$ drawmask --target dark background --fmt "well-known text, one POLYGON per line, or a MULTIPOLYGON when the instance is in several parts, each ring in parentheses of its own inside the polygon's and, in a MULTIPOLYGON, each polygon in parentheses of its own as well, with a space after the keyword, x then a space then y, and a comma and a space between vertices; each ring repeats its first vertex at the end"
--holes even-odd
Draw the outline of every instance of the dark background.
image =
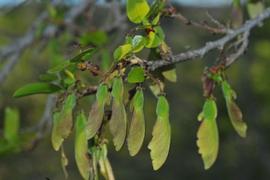
MULTIPOLYGON (((237 102, 243 111, 244 119, 248 125, 248 134, 246 139, 240 138, 233 129, 227 116, 225 103, 218 88, 216 91, 219 114, 218 123, 220 139, 220 148, 218 158, 213 167, 209 171, 204 171, 202 160, 197 152, 196 139, 196 134, 199 124, 197 120, 197 116, 201 109, 204 101, 201 85, 201 76, 205 66, 216 60, 217 52, 212 52, 202 59, 198 59, 177 65, 178 82, 174 83, 167 82, 166 93, 171 106, 170 119, 172 126, 172 142, 169 156, 164 166, 157 172, 153 171, 147 145, 150 140, 152 127, 155 120, 155 97, 146 88, 146 101, 145 112, 147 124, 147 134, 144 146, 139 154, 134 158, 129 156, 126 147, 116 153, 110 145, 109 155, 116 178, 120 180, 151 180, 199 179, 250 180, 266 180, 270 178, 270 80, 269 72, 270 61, 270 23, 269 19, 262 27, 252 31, 250 46, 245 55, 228 70, 229 81, 238 94, 237 102)), ((20 62, 11 73, 5 83, 0 85, 0 118, 2 122, 4 108, 8 106, 19 108, 21 119, 21 129, 26 128, 36 124, 42 114, 47 95, 38 95, 17 99, 12 98, 13 92, 22 85, 36 81, 39 74, 46 71, 48 67, 48 62, 54 55, 49 46, 41 51, 31 47, 24 53, 20 62)), ((37 147, 32 150, 0 157, 0 180, 44 180, 48 178, 52 180, 60 180, 64 179, 60 163, 60 154, 52 150, 49 134, 40 142, 37 147)), ((219 35, 212 35, 205 31, 184 25, 176 20, 164 20, 162 24, 167 35, 166 40, 176 54, 189 48, 194 48, 202 46, 206 40, 218 39, 219 35)), ((25 6, 0 17, 0 45, 8 44, 24 33, 41 7, 25 6)), ((199 20, 207 19, 206 11, 210 12, 213 16, 224 22, 230 18, 231 8, 201 9, 184 7, 179 7, 180 11, 190 18, 199 20)), ((66 149, 70 162, 68 168, 70 179, 80 179, 73 157, 73 136, 66 144, 66 149)), ((71 51, 66 45, 66 40, 58 40, 63 56, 68 57, 65 53, 71 51)), ((101 8, 97 18, 102 19, 104 15, 101 8)))

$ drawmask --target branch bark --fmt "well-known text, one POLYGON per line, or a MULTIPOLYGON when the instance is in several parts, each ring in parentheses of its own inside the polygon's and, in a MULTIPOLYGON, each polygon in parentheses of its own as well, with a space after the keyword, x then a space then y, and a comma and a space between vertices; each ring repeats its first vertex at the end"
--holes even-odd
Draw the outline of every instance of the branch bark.
MULTIPOLYGON (((175 64, 204 57, 207 53, 215 49, 223 49, 224 46, 229 42, 240 35, 245 34, 249 35, 250 31, 254 28, 260 25, 264 21, 270 18, 270 8, 267 8, 267 9, 254 19, 253 19, 246 21, 244 25, 237 29, 229 31, 226 35, 219 39, 215 41, 211 41, 206 43, 203 47, 174 55, 172 57, 170 61, 161 59, 159 60, 145 61, 145 62, 147 66, 150 71, 153 71, 164 66, 175 64)), ((245 50, 248 44, 248 40, 244 42, 240 52, 238 50, 238 54, 233 57, 235 58, 231 58, 227 65, 228 65, 232 64, 235 60, 237 58, 244 53, 244 50, 245 50)))

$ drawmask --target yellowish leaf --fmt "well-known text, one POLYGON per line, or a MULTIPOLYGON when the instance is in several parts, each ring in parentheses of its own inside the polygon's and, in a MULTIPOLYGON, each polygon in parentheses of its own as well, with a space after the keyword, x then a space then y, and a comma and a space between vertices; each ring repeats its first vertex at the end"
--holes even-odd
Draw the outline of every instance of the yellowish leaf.
POLYGON ((123 100, 124 90, 122 78, 118 77, 114 79, 112 91, 113 102, 112 103, 112 114, 111 118, 109 122, 110 130, 113 137, 113 142, 117 151, 119 151, 123 145, 125 141, 127 128, 127 117, 125 108, 123 100))
POLYGON ((95 136, 101 125, 103 120, 104 114, 104 107, 107 101, 109 95, 107 85, 102 84, 99 87, 96 94, 96 100, 92 106, 90 111, 86 128, 87 139, 90 139, 95 136))
POLYGON ((150 154, 152 161, 153 168, 154 170, 158 170, 165 162, 167 158, 169 152, 171 139, 171 127, 169 121, 169 105, 165 97, 163 96, 159 96, 156 112, 157 114, 157 119, 153 129, 152 136, 152 138, 148 146, 148 147, 151 151, 150 154))
POLYGON ((76 103, 76 96, 73 94, 72 94, 68 96, 67 97, 64 102, 62 109, 60 112, 55 112, 53 116, 53 120, 52 137, 52 142, 53 148, 57 151, 59 150, 65 138, 66 139, 68 137, 72 130, 73 124, 73 117, 72 119, 73 108, 75 107, 76 103))
POLYGON ((128 149, 131 156, 135 156, 139 151, 143 143, 143 142, 145 135, 145 125, 143 108, 144 106, 144 98, 142 90, 137 90, 137 91, 131 103, 132 109, 132 118, 127 139, 128 149))
POLYGON ((141 23, 144 19, 145 17, 148 13, 150 9, 149 4, 148 6, 147 0, 127 0, 127 15, 130 21, 132 21, 134 23, 141 23))
POLYGON ((204 169, 208 169, 213 165, 216 160, 218 154, 219 142, 218 130, 216 122, 217 112, 215 101, 211 99, 207 99, 207 100, 204 105, 203 111, 200 115, 200 119, 201 123, 199 129, 197 133, 197 145, 199 149, 199 154, 201 154, 204 164, 204 169))
POLYGON ((83 178, 83 179, 87 180, 89 179, 92 166, 90 160, 90 158, 88 152, 88 141, 86 135, 85 129, 86 121, 86 117, 84 113, 82 112, 79 113, 76 119, 75 134, 75 157, 76 163, 80 173, 83 178))

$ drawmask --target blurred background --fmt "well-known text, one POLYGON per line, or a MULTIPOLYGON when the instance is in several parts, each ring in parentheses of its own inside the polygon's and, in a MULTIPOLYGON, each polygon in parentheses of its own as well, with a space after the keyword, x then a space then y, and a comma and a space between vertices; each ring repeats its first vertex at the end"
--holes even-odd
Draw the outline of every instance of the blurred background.
MULTIPOLYGON (((147 124, 147 133, 143 148, 136 157, 129 157, 126 146, 119 152, 115 152, 110 145, 109 157, 117 180, 152 180, 199 179, 204 180, 208 179, 233 180, 266 180, 270 178, 270 82, 269 74, 270 60, 270 23, 268 19, 263 26, 252 31, 249 47, 245 55, 240 58, 233 66, 228 69, 227 75, 232 86, 238 94, 237 102, 241 108, 244 115, 244 119, 248 125, 248 134, 246 139, 240 138, 233 129, 228 118, 224 101, 218 87, 216 91, 219 114, 218 121, 220 140, 220 148, 217 161, 210 170, 204 171, 202 160, 197 152, 196 139, 196 134, 199 124, 197 120, 197 115, 201 110, 204 100, 202 95, 201 78, 205 66, 209 65, 216 60, 218 52, 212 52, 204 58, 177 65, 177 71, 178 79, 177 83, 166 82, 166 92, 171 106, 170 119, 172 126, 172 143, 168 159, 164 166, 158 171, 153 171, 147 145, 150 140, 152 127, 155 120, 155 107, 156 99, 146 87, 146 101, 145 112, 147 124)), ((38 95, 17 99, 12 98, 14 91, 25 84, 38 81, 39 75, 45 72, 54 62, 68 59, 78 52, 81 47, 77 45, 85 41, 81 38, 92 32, 105 29, 102 38, 104 42, 101 46, 107 52, 111 54, 116 46, 123 42, 123 35, 133 26, 129 23, 121 24, 119 29, 109 29, 103 22, 114 22, 110 19, 110 2, 98 1, 99 5, 89 7, 89 11, 76 19, 76 27, 62 26, 63 20, 69 10, 76 6, 80 6, 80 1, 69 1, 52 6, 53 1, 16 1, 0 0, 0 49, 14 42, 19 38, 24 36, 36 19, 44 9, 51 11, 50 18, 36 28, 34 37, 38 39, 20 53, 19 60, 9 74, 0 84, 0 126, 3 127, 4 111, 6 107, 18 108, 20 116, 20 131, 23 132, 39 123, 40 118, 42 117, 47 97, 46 95, 38 95), (43 37, 46 27, 51 24, 55 27, 61 27, 55 34, 43 37)), ((18 153, 7 153, 0 156, 0 180, 64 180, 60 162, 60 154, 54 151, 50 143, 50 136, 48 132, 36 146, 25 149, 18 153)), ((217 39, 220 35, 214 35, 200 29, 185 25, 177 20, 165 19, 161 22, 166 34, 166 39, 175 54, 177 53, 202 46, 207 41, 217 39)), ((189 1, 180 0, 174 3, 175 7, 188 18, 199 21, 208 20, 207 12, 220 21, 226 24, 232 16, 231 1, 227 0, 189 1)), ((68 170, 71 180, 80 179, 73 156, 73 136, 64 144, 70 161, 68 170)), ((85 109, 90 108, 93 97, 89 97, 86 103, 85 109)), ((4 57, 0 61, 0 71, 4 69, 4 57)), ((126 9, 121 6, 122 14, 126 9)), ((247 18, 245 9, 243 7, 245 18, 247 18)), ((95 61, 99 62, 99 55, 95 61)))

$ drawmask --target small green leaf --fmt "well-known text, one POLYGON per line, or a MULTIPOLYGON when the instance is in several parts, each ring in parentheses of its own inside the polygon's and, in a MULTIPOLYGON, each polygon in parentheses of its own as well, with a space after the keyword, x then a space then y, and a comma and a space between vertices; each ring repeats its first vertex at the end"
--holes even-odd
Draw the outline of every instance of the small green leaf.
POLYGON ((157 116, 164 117, 164 118, 168 118, 169 121, 169 104, 165 96, 159 96, 158 99, 157 107, 156 108, 156 112, 157 116))
POLYGON ((79 113, 76 119, 75 134, 75 159, 80 173, 83 178, 83 179, 88 180, 90 176, 91 166, 90 160, 88 152, 88 141, 86 135, 85 129, 86 123, 86 117, 83 111, 79 113))
POLYGON ((216 102, 214 101, 215 100, 210 99, 206 100, 206 101, 203 107, 203 111, 202 113, 203 115, 202 119, 216 119, 217 115, 217 111, 216 102))
POLYGON ((245 122, 243 120, 243 116, 241 111, 237 104, 234 101, 235 98, 236 100, 236 94, 231 88, 227 81, 223 81, 222 84, 222 88, 224 96, 226 103, 228 114, 230 118, 232 124, 237 133, 242 137, 246 137, 247 126, 245 122))
POLYGON ((161 15, 161 13, 157 14, 157 15, 152 21, 152 25, 157 25, 159 23, 161 15))
POLYGON ((95 48, 89 48, 83 51, 77 55, 70 59, 70 62, 77 62, 84 61, 87 60, 83 58, 86 56, 88 56, 88 58, 92 57, 92 55, 98 50, 95 48))
POLYGON ((71 64, 70 61, 65 61, 61 63, 52 68, 47 71, 49 74, 53 74, 63 71, 65 69, 71 64))
POLYGON ((218 130, 216 122, 217 113, 217 109, 215 101, 212 99, 207 99, 204 105, 202 113, 200 115, 200 119, 201 123, 199 129, 197 133, 197 145, 199 149, 199 154, 201 154, 204 164, 204 169, 208 169, 213 165, 216 160, 218 153, 219 143, 218 130))
POLYGON ((4 132, 4 137, 8 142, 9 143, 13 144, 18 142, 19 138, 19 134, 18 136, 20 123, 19 120, 19 113, 17 109, 7 108, 6 107, 5 111, 4 132))
POLYGON ((73 110, 76 104, 76 97, 74 94, 70 94, 65 100, 64 103, 60 112, 55 112, 53 115, 53 124, 51 141, 52 141, 53 148, 57 151, 59 150, 65 138, 66 139, 68 137, 71 132, 73 124, 73 121, 72 116, 73 110))
POLYGON ((87 139, 90 139, 95 136, 101 125, 103 120, 104 114, 104 108, 109 95, 107 85, 103 84, 101 84, 98 89, 96 95, 96 101, 92 106, 90 111, 86 128, 87 139))
POLYGON ((177 82, 177 75, 176 70, 174 67, 173 69, 167 70, 162 72, 162 75, 168 80, 172 82, 177 82))
POLYGON ((145 44, 145 39, 144 37, 140 35, 137 35, 133 37, 132 42, 132 51, 135 53, 139 52, 144 48, 145 44))
POLYGON ((259 2, 261 1, 253 3, 248 3, 247 8, 250 18, 255 18, 264 11, 265 8, 263 2, 259 2))
POLYGON ((114 52, 113 56, 116 61, 118 61, 122 59, 132 51, 132 45, 130 44, 125 44, 123 45, 118 47, 114 52))
POLYGON ((131 156, 135 156, 139 151, 143 143, 143 142, 145 135, 145 125, 143 107, 144 109, 144 100, 143 91, 141 90, 137 90, 137 91, 131 102, 132 110, 132 118, 127 139, 128 149, 131 156))
POLYGON ((123 145, 125 141, 127 128, 127 117, 125 107, 123 100, 124 90, 122 78, 118 77, 114 79, 112 91, 113 102, 112 103, 112 114, 111 118, 109 122, 110 130, 113 137, 113 142, 115 146, 116 151, 119 151, 123 145))
POLYGON ((150 8, 146 0, 127 0, 127 15, 130 21, 134 23, 140 23, 144 20, 150 9, 150 8))
POLYGON ((76 79, 74 74, 70 71, 66 69, 65 71, 64 69, 64 73, 65 77, 63 77, 63 82, 65 87, 68 88, 75 84, 76 83, 76 79))
POLYGON ((144 45, 148 48, 155 48, 157 47, 164 41, 165 37, 164 33, 161 27, 159 26, 158 26, 154 28, 154 31, 150 31, 148 35, 147 34, 146 45, 144 45))
POLYGON ((113 81, 112 91, 111 93, 114 99, 116 99, 118 101, 122 101, 123 99, 124 91, 124 87, 122 77, 115 77, 113 81))
POLYGON ((223 81, 221 85, 222 87, 222 91, 225 99, 229 98, 227 99, 229 99, 233 97, 236 98, 235 96, 235 92, 232 90, 230 85, 227 81, 223 81))
POLYGON ((144 69, 140 67, 133 67, 130 71, 128 75, 128 78, 127 79, 129 83, 140 83, 144 81, 145 80, 144 73, 144 69))
POLYGON ((13 95, 13 97, 17 97, 16 98, 20 97, 27 96, 35 94, 49 94, 54 93, 61 90, 61 88, 60 87, 53 84, 45 83, 31 83, 33 84, 28 84, 22 87, 17 90, 16 91, 13 95))
POLYGON ((171 128, 169 120, 169 105, 165 97, 163 96, 159 96, 156 110, 157 118, 156 122, 154 126, 152 134, 152 138, 148 146, 148 147, 151 151, 150 153, 152 161, 153 168, 154 170, 158 170, 165 162, 167 158, 169 152, 171 140, 171 128))
POLYGON ((154 17, 152 24, 155 25, 156 25, 156 24, 159 20, 157 22, 156 18, 158 17, 158 20, 161 12, 162 12, 162 11, 165 5, 165 1, 163 0, 155 0, 151 5, 151 7, 149 12, 147 16, 148 18, 153 17, 154 17))

